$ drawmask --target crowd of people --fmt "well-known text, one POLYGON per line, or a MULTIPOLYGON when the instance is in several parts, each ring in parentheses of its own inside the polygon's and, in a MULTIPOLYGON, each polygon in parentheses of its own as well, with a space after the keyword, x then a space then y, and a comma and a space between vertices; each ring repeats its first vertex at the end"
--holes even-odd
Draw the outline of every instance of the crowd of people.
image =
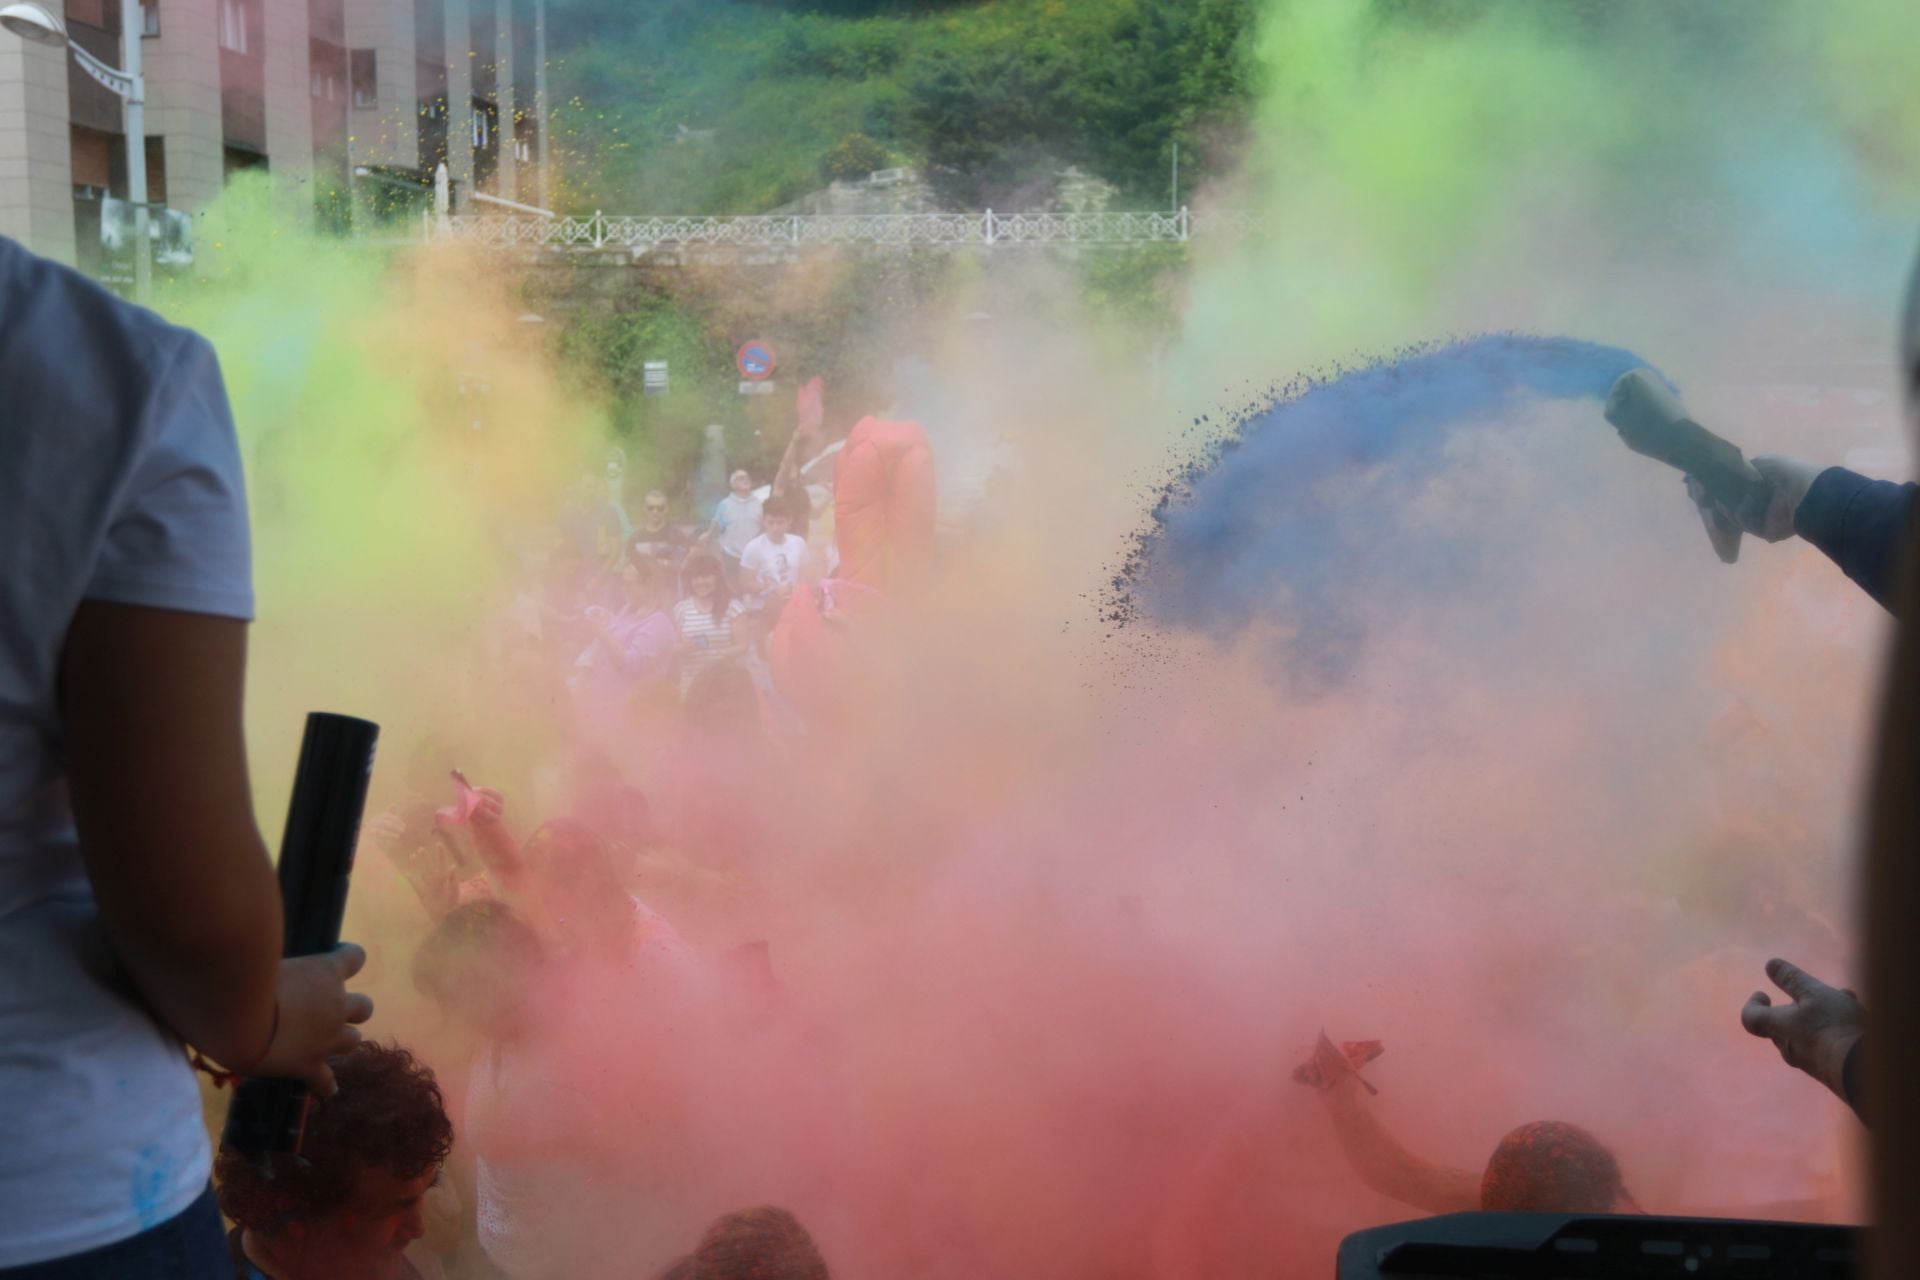
MULTIPOLYGON (((735 891, 751 869, 728 851, 752 845, 697 803, 777 767, 766 729, 792 720, 768 665, 769 638, 797 594, 836 571, 820 505, 784 463, 764 499, 740 470, 710 515, 678 522, 664 492, 646 492, 636 521, 623 502, 624 457, 575 491, 499 627, 501 668, 564 691, 581 751, 565 803, 521 836, 509 790, 471 783, 439 745, 422 750, 365 832, 412 888, 419 939, 408 976, 448 1033, 430 1069, 424 1048, 362 1039, 372 1002, 347 990, 365 957, 351 943, 328 955, 282 960, 278 893, 251 810, 240 711, 250 587, 239 461, 218 372, 207 344, 0 240, 0 292, 27 302, 0 315, 0 381, 31 427, 0 474, 0 545, 38 549, 0 589, 0 1044, 0 1276, 432 1280, 453 1260, 514 1280, 583 1275, 682 1280, 821 1280, 829 1266, 796 1215, 752 1196, 754 1165, 779 1163, 782 1134, 757 1065, 788 1056, 786 1001, 761 941, 699 946, 663 899, 735 891), (211 1156, 182 1043, 234 1073, 304 1079, 312 1094, 300 1153, 211 1156), (688 768, 733 769, 678 789, 668 814, 608 762, 665 741, 688 768), (87 365, 78 379, 31 355, 51 341, 87 365), (48 423, 86 438, 48 450, 48 423)), ((1477 1173, 1417 1157, 1384 1129, 1362 1095, 1367 1048, 1323 1043, 1295 1078, 1317 1090, 1359 1179, 1424 1212, 1501 1208, 1636 1213, 1619 1161, 1598 1137, 1565 1120, 1521 1124, 1477 1173)), ((1777 499, 1759 535, 1806 537, 1909 625, 1894 568, 1914 529, 1915 488, 1773 458, 1755 463, 1777 499)), ((1756 991, 1740 1020, 1866 1117, 1887 1097, 1859 999, 1777 960, 1767 970, 1790 1004, 1756 991)), ((1920 405, 1920 301, 1914 304, 1906 348, 1920 405)))
POLYGON ((516 641, 571 652, 575 683, 590 686, 587 701, 598 706, 672 674, 683 698, 700 674, 719 663, 735 660, 761 675, 766 635, 797 585, 829 574, 836 563, 830 537, 823 543, 813 528, 816 497, 798 484, 759 497, 749 471, 736 469, 709 518, 691 526, 674 520, 668 495, 657 488, 646 492, 637 524, 622 499, 625 460, 617 451, 609 459, 605 490, 589 479, 576 485, 552 543, 512 615, 522 630, 516 641))
MULTIPOLYGON (((380 787, 364 838, 409 886, 420 914, 397 926, 417 939, 411 983, 437 1013, 429 1056, 461 1079, 458 1139, 447 1175, 433 1183, 452 1141, 392 1163, 390 1226, 339 1244, 385 1253, 360 1257, 353 1274, 433 1277, 465 1240, 461 1270, 526 1280, 575 1275, 824 1278, 826 1266, 792 1213, 769 1207, 729 1211, 729 1187, 751 1188, 743 1166, 770 1158, 780 1120, 765 1104, 772 1077, 746 1064, 766 1060, 786 1032, 785 1005, 762 939, 687 942, 682 926, 752 890, 749 860, 777 807, 741 799, 777 795, 775 740, 799 721, 782 699, 768 662, 768 639, 794 592, 832 573, 834 550, 805 536, 832 525, 814 515, 831 495, 785 483, 758 494, 746 469, 732 471, 727 494, 695 520, 678 520, 664 491, 645 491, 636 513, 624 502, 625 458, 615 450, 603 474, 576 483, 487 647, 567 762, 563 787, 527 789, 551 814, 518 839, 506 787, 476 785, 451 765, 458 748, 437 739, 420 743, 380 787), (711 1216, 715 1223, 692 1255, 663 1252, 679 1224, 711 1216), (755 1116, 761 1136, 731 1164, 719 1154, 755 1116), (639 760, 656 783, 649 793, 632 784, 639 760), (438 1235, 427 1225, 436 1211, 453 1226, 438 1235)), ((266 1225, 233 1238, 262 1276, 304 1277, 266 1225)), ((397 1084, 434 1077, 398 1047, 362 1048, 397 1084)), ((242 1225, 244 1199, 227 1206, 229 1158, 222 1163, 222 1206, 242 1225)), ((413 1106, 440 1114, 439 1093, 415 1087, 413 1106)))

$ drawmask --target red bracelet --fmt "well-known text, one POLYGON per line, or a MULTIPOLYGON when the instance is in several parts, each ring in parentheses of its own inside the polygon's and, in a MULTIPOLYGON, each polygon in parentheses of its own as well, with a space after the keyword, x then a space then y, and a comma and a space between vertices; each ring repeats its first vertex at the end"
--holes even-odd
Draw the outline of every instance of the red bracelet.
POLYGON ((196 1049, 189 1049, 189 1062, 194 1069, 207 1075, 215 1088, 224 1088, 242 1079, 241 1073, 225 1071, 217 1067, 207 1059, 196 1049))
MULTIPOLYGON (((223 1088, 244 1078, 247 1072, 238 1070, 230 1071, 217 1067, 196 1048, 189 1048, 189 1062, 194 1069, 208 1075, 215 1088, 223 1088)), ((276 996, 274 1007, 272 1023, 268 1040, 262 1051, 254 1060, 253 1066, 264 1060, 277 1038, 280 1009, 276 996)))

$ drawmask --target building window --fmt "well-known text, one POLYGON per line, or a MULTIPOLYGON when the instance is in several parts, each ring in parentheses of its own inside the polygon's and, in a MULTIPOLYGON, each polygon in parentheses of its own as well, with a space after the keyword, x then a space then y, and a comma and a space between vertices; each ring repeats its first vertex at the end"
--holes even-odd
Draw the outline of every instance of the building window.
POLYGON ((220 0, 220 10, 219 41, 221 48, 234 52, 244 54, 250 51, 247 6, 244 0, 220 0))
POLYGON ((161 35, 160 12, 160 0, 141 0, 142 36, 148 38, 157 38, 161 35))
POLYGON ((95 199, 111 190, 116 146, 121 141, 117 136, 82 126, 74 125, 70 127, 70 150, 73 181, 77 191, 83 188, 94 192, 85 198, 95 199))
POLYGON ((355 108, 371 108, 378 105, 376 50, 370 49, 355 49, 350 52, 350 76, 352 104, 355 108))
POLYGON ((484 149, 488 147, 490 140, 490 120, 488 114, 482 110, 475 110, 472 120, 472 146, 477 149, 484 149))
POLYGON ((99 28, 105 29, 106 23, 104 0, 66 0, 64 7, 65 17, 71 23, 75 22, 99 28))
POLYGON ((347 53, 339 45, 314 37, 309 40, 310 88, 312 98, 317 102, 334 103, 343 101, 346 90, 347 53))
POLYGON ((164 137, 150 134, 146 139, 145 147, 148 193, 149 205, 166 205, 168 201, 168 187, 165 142, 164 137))

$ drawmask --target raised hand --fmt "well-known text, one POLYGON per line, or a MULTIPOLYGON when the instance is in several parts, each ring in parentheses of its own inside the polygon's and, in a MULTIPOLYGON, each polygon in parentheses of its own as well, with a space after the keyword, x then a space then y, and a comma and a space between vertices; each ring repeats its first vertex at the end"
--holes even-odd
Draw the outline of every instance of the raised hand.
POLYGON ((1866 1011, 1852 991, 1832 987, 1785 960, 1775 958, 1765 965, 1768 978, 1791 998, 1791 1003, 1778 1007, 1766 992, 1755 992, 1741 1009, 1741 1024, 1750 1034, 1771 1040, 1787 1064, 1811 1076, 1846 1101, 1843 1074, 1847 1055, 1866 1033, 1866 1011))
POLYGON ((1297 1082, 1317 1089, 1330 1090, 1355 1081, 1370 1093, 1377 1093, 1376 1089, 1359 1075, 1360 1069, 1384 1053, 1381 1041, 1347 1041, 1336 1047, 1322 1031, 1318 1037, 1314 1054, 1308 1061, 1295 1069, 1291 1077, 1297 1082))
POLYGON ((458 880, 453 856, 438 830, 419 833, 410 828, 398 812, 390 810, 366 824, 365 832, 413 888, 424 909, 436 920, 454 908, 459 900, 458 880))
POLYGON ((473 789, 474 803, 469 819, 472 825, 478 827, 495 825, 503 820, 505 802, 503 793, 491 787, 478 787, 473 789))

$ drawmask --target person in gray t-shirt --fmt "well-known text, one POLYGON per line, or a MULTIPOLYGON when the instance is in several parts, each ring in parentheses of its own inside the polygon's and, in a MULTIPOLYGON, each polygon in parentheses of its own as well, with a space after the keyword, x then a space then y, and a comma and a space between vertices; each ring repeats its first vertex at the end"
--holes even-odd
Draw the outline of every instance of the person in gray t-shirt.
POLYGON ((0 1271, 85 1256, 86 1275, 161 1275, 225 1255, 208 1181, 210 1150, 185 1043, 237 1073, 299 1077, 324 1096, 333 1088, 326 1056, 356 1043, 372 1002, 344 988, 365 958, 351 943, 330 954, 283 961, 280 891, 252 812, 242 724, 246 629, 253 607, 248 526, 239 450, 215 354, 205 341, 0 237, 0 596, 0 1271))

